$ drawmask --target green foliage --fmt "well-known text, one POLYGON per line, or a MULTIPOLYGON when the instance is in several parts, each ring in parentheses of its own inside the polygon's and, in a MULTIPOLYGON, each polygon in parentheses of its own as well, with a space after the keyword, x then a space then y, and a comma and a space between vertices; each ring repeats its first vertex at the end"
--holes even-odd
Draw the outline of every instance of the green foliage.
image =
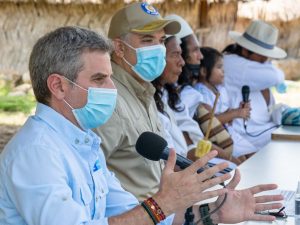
POLYGON ((8 86, 4 86, 0 88, 0 96, 5 96, 9 93, 10 89, 8 86))
POLYGON ((33 96, 30 94, 28 94, 24 96, 8 96, 10 89, 8 85, 0 87, 0 111, 11 112, 17 112, 30 113, 33 108, 35 107, 36 103, 34 96, 33 96))

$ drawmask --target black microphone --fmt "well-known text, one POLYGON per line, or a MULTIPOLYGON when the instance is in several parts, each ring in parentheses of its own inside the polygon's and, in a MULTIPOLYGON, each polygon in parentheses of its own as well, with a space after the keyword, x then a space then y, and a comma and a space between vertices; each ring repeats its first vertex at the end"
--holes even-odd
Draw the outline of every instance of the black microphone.
POLYGON ((250 89, 248 85, 244 85, 243 87, 242 85, 242 94, 243 102, 247 103, 248 101, 249 103, 249 99, 250 89))
MULTIPOLYGON (((166 160, 168 159, 170 149, 167 147, 167 143, 165 139, 155 133, 146 131, 141 134, 138 139, 136 143, 136 149, 139 154, 145 158, 146 158, 153 161, 157 161, 161 159, 166 160)), ((184 169, 190 166, 190 165, 194 162, 176 153, 176 165, 180 167, 182 169, 184 169)), ((232 169, 228 168, 227 168, 222 171, 220 171, 215 175, 214 175, 210 178, 215 178, 216 176, 220 176, 227 173, 232 171, 232 169)), ((200 173, 203 172, 206 168, 199 168, 196 173, 200 173)), ((208 161, 207 166, 210 167, 214 166, 216 164, 210 163, 208 161)), ((225 187, 225 186, 224 182, 223 182, 219 184, 225 187)))
MULTIPOLYGON (((160 136, 152 132, 150 132, 146 131, 141 134, 138 139, 136 143, 136 149, 139 154, 148 159, 153 161, 157 161, 161 159, 166 160, 168 159, 170 149, 166 146, 168 145, 166 140, 160 136)), ((176 154, 176 165, 178 165, 181 169, 185 169, 193 163, 194 162, 178 154, 176 154)), ((205 169, 201 168, 200 168, 198 172, 199 173, 203 171, 205 169)))
MULTIPOLYGON (((249 102, 249 99, 250 89, 248 85, 244 85, 243 87, 242 85, 242 94, 243 102, 245 103, 249 102)), ((248 120, 244 119, 244 126, 245 130, 247 126, 247 121, 248 120)))

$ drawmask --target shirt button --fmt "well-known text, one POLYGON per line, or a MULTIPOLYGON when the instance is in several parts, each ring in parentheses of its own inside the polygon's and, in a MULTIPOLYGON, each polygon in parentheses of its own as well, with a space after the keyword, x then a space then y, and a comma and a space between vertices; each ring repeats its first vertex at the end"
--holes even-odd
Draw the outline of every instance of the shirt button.
POLYGON ((75 139, 75 144, 79 144, 79 140, 77 139, 75 139))
POLYGON ((89 138, 85 138, 84 142, 87 144, 88 142, 89 144, 89 138))

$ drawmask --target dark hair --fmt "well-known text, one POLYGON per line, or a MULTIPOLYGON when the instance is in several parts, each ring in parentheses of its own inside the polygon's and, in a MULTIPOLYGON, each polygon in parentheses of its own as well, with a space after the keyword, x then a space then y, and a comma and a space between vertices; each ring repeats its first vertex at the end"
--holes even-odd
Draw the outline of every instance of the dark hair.
MULTIPOLYGON (((234 54, 238 55, 242 57, 245 57, 242 54, 242 49, 244 48, 236 43, 232 44, 230 44, 223 49, 222 53, 225 54, 234 54)), ((254 53, 254 52, 251 51, 245 48, 248 52, 250 55, 254 53)))
POLYGON ((181 101, 180 96, 178 92, 178 86, 175 84, 165 84, 165 87, 167 91, 169 96, 168 100, 168 104, 172 110, 177 111, 175 112, 180 112, 184 110, 184 106, 179 106, 179 104, 181 101))
MULTIPOLYGON (((188 66, 189 65, 185 64, 182 69, 182 71, 180 75, 178 80, 178 84, 181 86, 180 90, 184 89, 185 86, 192 86, 194 78, 192 73, 188 67, 188 66)), ((182 50, 182 53, 181 56, 186 63, 189 57, 188 44, 188 38, 191 36, 189 35, 181 39, 181 43, 180 46, 182 50)))
MULTIPOLYGON (((182 111, 185 108, 179 107, 177 105, 180 101, 180 96, 179 96, 177 88, 175 84, 165 84, 164 86, 160 83, 161 77, 160 75, 159 77, 152 81, 152 83, 156 90, 154 94, 154 97, 157 108, 159 112, 168 116, 166 112, 164 110, 164 104, 162 100, 162 95, 163 93, 161 89, 164 87, 167 91, 169 96, 168 97, 168 104, 170 107, 172 109, 178 112, 182 111)), ((175 38, 175 36, 171 36, 167 38, 166 39, 164 43, 166 46, 168 42, 175 38)))
POLYGON ((202 53, 203 57, 203 59, 199 62, 201 62, 200 65, 201 70, 203 67, 206 71, 206 77, 205 77, 208 82, 211 76, 212 72, 212 71, 214 67, 218 60, 219 59, 223 57, 223 55, 217 50, 213 48, 209 47, 201 47, 200 49, 202 53))
POLYGON ((166 114, 164 110, 164 104, 162 100, 162 95, 163 93, 161 89, 162 89, 162 86, 160 82, 160 77, 157 78, 151 82, 152 84, 155 88, 156 89, 154 94, 154 98, 158 111, 162 113, 162 114, 166 114))

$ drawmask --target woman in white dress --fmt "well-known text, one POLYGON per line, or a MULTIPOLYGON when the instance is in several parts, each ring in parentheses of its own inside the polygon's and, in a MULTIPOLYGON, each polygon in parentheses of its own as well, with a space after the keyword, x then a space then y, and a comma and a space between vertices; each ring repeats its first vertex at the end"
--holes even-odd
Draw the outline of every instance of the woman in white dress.
MULTIPOLYGON (((202 95, 198 91, 193 88, 193 86, 197 80, 199 75, 200 61, 203 57, 201 52, 199 43, 193 31, 189 25, 184 19, 177 15, 170 15, 165 17, 166 19, 170 19, 178 21, 181 25, 181 31, 175 35, 178 44, 181 44, 176 48, 180 48, 181 56, 184 61, 183 65, 181 66, 179 74, 177 73, 175 77, 176 78, 174 82, 178 81, 176 88, 180 96, 181 103, 179 104, 184 104, 184 110, 181 112, 179 112, 172 107, 176 121, 179 127, 183 132, 185 136, 186 142, 192 144, 197 145, 200 139, 203 139, 203 135, 198 123, 193 119, 196 114, 196 111, 199 105, 203 104, 202 95), (200 137, 199 133, 202 134, 200 137)), ((212 145, 214 149, 219 149, 219 157, 227 159, 231 159, 235 163, 239 164, 241 162, 231 155, 228 158, 228 154, 216 145, 212 145)), ((170 71, 176 66, 164 69, 170 71)))
MULTIPOLYGON (((197 124, 188 114, 187 107, 181 102, 180 97, 177 91, 176 83, 179 75, 181 73, 184 62, 181 56, 181 49, 177 42, 175 37, 171 36, 166 39, 165 44, 167 51, 166 61, 167 61, 166 67, 163 73, 159 78, 155 79, 152 83, 156 89, 154 96, 161 121, 165 129, 166 137, 169 146, 167 147, 175 148, 176 152, 184 156, 188 155, 189 150, 195 149, 196 145, 193 140, 197 143, 201 139, 203 138, 203 135, 197 124), (180 129, 178 125, 177 119, 180 119, 180 125, 180 129), (186 142, 185 138, 189 137, 190 142, 186 142)), ((188 158, 192 158, 193 153, 192 152, 188 158)))
MULTIPOLYGON (((167 63, 163 73, 159 78, 155 79, 152 83, 156 89, 154 96, 160 118, 166 133, 165 137, 167 140, 169 148, 175 148, 176 152, 193 160, 195 160, 195 149, 199 141, 204 138, 197 122, 188 114, 188 107, 180 99, 180 97, 176 83, 181 72, 184 62, 181 56, 181 49, 177 41, 174 36, 172 36, 166 39, 165 44, 167 51, 166 59, 167 63), (180 122, 181 126, 177 126, 180 122)), ((213 149, 219 150, 219 157, 222 157, 222 151, 224 151, 213 144, 213 149)), ((216 163, 220 162, 220 159, 213 159, 210 163, 216 163)), ((230 162, 230 168, 234 168, 237 166, 230 162)))
POLYGON ((250 104, 241 102, 237 108, 230 108, 231 104, 230 99, 225 88, 223 84, 224 82, 223 58, 222 54, 213 48, 207 47, 200 48, 200 49, 204 57, 201 61, 200 68, 199 82, 193 87, 200 92, 203 97, 203 102, 207 104, 209 110, 212 110, 217 93, 220 94, 216 104, 215 114, 219 121, 223 124, 230 134, 233 140, 233 156, 238 157, 242 160, 245 160, 245 158, 241 156, 255 152, 255 148, 250 142, 243 138, 235 131, 231 125, 235 119, 240 118, 246 120, 250 117, 250 104))

